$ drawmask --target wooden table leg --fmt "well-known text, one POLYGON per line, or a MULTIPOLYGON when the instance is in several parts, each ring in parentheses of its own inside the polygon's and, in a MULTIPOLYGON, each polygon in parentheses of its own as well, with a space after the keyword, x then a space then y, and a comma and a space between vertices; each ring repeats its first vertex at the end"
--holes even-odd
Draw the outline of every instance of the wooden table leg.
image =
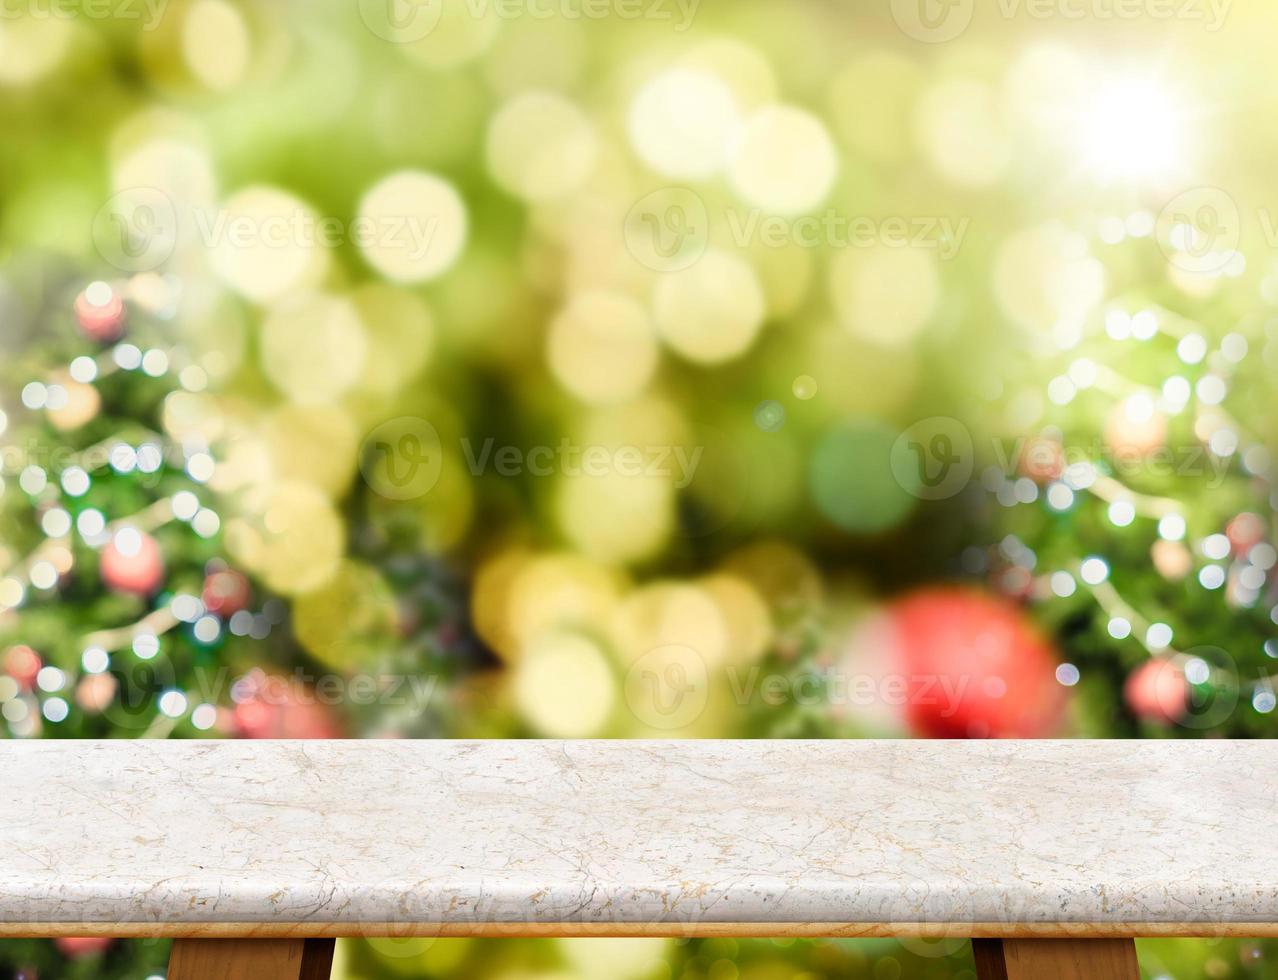
POLYGON ((1026 939, 990 940, 973 940, 973 951, 979 980, 1139 980, 1139 972, 1133 939, 1026 939))
POLYGON ((333 939, 280 940, 274 939, 178 939, 173 943, 167 975, 168 980, 326 980, 330 977, 334 946, 333 939))

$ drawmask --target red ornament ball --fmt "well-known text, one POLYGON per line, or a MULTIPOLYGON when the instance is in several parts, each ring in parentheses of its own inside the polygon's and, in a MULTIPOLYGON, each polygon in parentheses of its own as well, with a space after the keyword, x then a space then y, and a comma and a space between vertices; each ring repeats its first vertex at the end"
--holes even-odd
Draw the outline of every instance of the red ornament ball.
POLYGON ((1029 738, 1049 736, 1058 730, 1063 716, 1067 692, 1054 678, 1058 659, 1052 646, 1014 602, 965 587, 941 586, 910 593, 888 607, 894 635, 896 667, 903 679, 905 718, 915 734, 925 737, 1029 738))
POLYGON ((100 954, 110 947, 114 940, 108 937, 57 937, 54 942, 57 948, 63 955, 70 959, 79 959, 100 954))
POLYGON ((124 334, 125 310, 123 298, 106 283, 101 281, 92 283, 76 297, 74 308, 75 317, 82 332, 91 339, 101 343, 113 343, 124 334))
POLYGON ((147 597, 160 589, 164 576, 164 562, 158 543, 150 535, 131 527, 125 527, 116 532, 111 541, 103 548, 100 558, 100 572, 104 585, 113 590, 147 597))
POLYGON ((23 688, 29 690, 34 688, 37 676, 43 665, 42 657, 32 648, 25 645, 15 645, 5 652, 3 663, 5 672, 17 682, 23 688))
POLYGON ((208 611, 223 617, 228 617, 248 607, 251 601, 251 588, 247 578, 240 572, 228 568, 210 573, 206 576, 202 591, 202 601, 208 611))
POLYGON ((1268 528, 1264 519, 1255 513, 1242 512, 1227 523, 1225 532, 1230 542, 1235 556, 1244 559, 1255 546, 1265 541, 1268 533, 1268 528))
POLYGON ((1173 724, 1185 715, 1189 701, 1189 688, 1183 671, 1175 659, 1168 657, 1154 657, 1144 662, 1129 675, 1124 686, 1124 699, 1130 711, 1140 719, 1163 724, 1173 724))
POLYGON ((1018 469, 1021 475, 1029 478, 1040 484, 1047 483, 1059 479, 1063 474, 1066 463, 1065 451, 1060 442, 1050 437, 1038 436, 1027 440, 1018 461, 1018 469))
POLYGON ((233 723, 236 733, 241 737, 253 739, 329 739, 342 737, 340 728, 330 706, 320 700, 316 692, 292 678, 268 675, 256 668, 235 684, 232 695, 236 703, 233 713, 233 723))

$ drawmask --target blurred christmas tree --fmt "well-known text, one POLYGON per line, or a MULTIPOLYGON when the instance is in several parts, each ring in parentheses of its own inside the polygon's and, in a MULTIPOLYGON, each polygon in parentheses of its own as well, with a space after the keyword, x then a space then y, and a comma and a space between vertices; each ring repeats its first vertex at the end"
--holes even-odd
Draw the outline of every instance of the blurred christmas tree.
MULTIPOLYGON (((263 671, 232 684, 233 670, 251 663, 296 663, 299 655, 282 629, 286 608, 221 558, 222 501, 212 486, 216 446, 193 435, 174 436, 185 399, 204 390, 208 378, 197 357, 173 340, 172 322, 182 298, 178 281, 156 275, 87 283, 72 273, 44 268, 22 280, 26 294, 8 298, 4 344, 20 353, 6 359, 4 382, 19 399, 0 413, 4 478, 0 510, 0 711, 9 734, 20 737, 111 737, 339 735, 342 729, 332 710, 262 696, 263 671)), ((56 942, 14 940, 0 946, 0 959, 26 977, 133 977, 162 972, 169 944, 153 940, 124 943, 70 937, 56 942)))
POLYGON ((1081 237, 1061 237, 1062 256, 1072 245, 1076 264, 1101 256, 1113 281, 1107 295, 1086 318, 1058 320, 1045 350, 1035 351, 1014 376, 1041 379, 1044 358, 1054 372, 1045 385, 1009 386, 993 429, 1007 434, 981 478, 986 518, 1003 535, 994 546, 969 548, 962 558, 967 571, 983 573, 997 591, 1031 601, 1059 640, 1066 660, 1055 670, 1059 684, 1074 688, 1076 730, 1092 736, 1221 735, 1242 737, 1272 734, 1275 695, 1270 673, 1278 648, 1271 635, 1278 617, 1273 530, 1272 456, 1266 424, 1274 396, 1268 380, 1276 347, 1272 320, 1233 305, 1245 291, 1231 287, 1244 266, 1240 253, 1195 249, 1196 229, 1178 225, 1156 229, 1153 215, 1139 211, 1124 219, 1103 220, 1080 252, 1081 237))

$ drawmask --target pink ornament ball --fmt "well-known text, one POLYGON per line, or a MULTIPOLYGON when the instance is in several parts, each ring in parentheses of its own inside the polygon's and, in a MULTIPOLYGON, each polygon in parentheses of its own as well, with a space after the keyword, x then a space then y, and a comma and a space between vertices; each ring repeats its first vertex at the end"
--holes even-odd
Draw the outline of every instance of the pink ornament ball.
POLYGON ((114 591, 144 596, 149 596, 158 591, 164 580, 164 561, 158 544, 153 537, 132 527, 124 527, 115 533, 112 539, 102 550, 100 560, 100 572, 104 584, 114 591))
POLYGON ((80 959, 100 954, 110 947, 113 941, 110 937, 57 937, 54 942, 57 948, 63 955, 70 959, 80 959))
POLYGON ((98 281, 90 284, 75 300, 74 311, 77 322, 82 332, 89 338, 100 343, 113 343, 124 334, 125 310, 123 298, 106 283, 98 281))
POLYGON ((1124 699, 1130 711, 1140 719, 1166 725, 1173 724, 1183 717, 1188 705, 1188 685, 1180 665, 1171 657, 1154 657, 1144 662, 1129 675, 1124 686, 1124 699))

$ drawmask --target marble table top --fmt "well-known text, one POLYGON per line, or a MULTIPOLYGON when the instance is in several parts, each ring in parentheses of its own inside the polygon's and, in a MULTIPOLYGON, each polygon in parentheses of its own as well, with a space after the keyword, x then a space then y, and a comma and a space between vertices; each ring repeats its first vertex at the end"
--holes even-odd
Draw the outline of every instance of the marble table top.
POLYGON ((780 935, 1278 934, 1278 852, 1270 838, 1278 806, 1278 744, 1258 741, 1062 742, 752 741, 645 742, 445 741, 289 742, 1 742, 0 935, 90 933, 119 935, 696 934, 780 935))

